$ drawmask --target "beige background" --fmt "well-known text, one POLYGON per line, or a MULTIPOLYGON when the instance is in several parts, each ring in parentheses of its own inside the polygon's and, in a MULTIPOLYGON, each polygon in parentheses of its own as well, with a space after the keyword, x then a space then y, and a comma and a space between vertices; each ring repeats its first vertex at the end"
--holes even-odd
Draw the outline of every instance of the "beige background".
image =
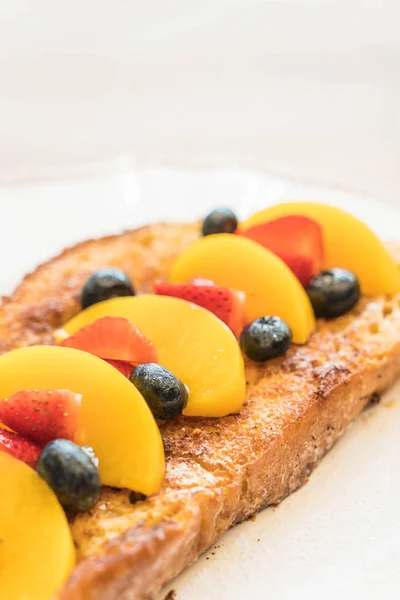
POLYGON ((315 181, 332 182, 394 202, 398 200, 400 185, 400 110, 400 3, 396 0, 145 0, 72 0, 65 2, 46 0, 0 0, 0 176, 3 181, 46 177, 62 167, 107 159, 121 153, 133 154, 140 164, 216 165, 252 165, 315 181))

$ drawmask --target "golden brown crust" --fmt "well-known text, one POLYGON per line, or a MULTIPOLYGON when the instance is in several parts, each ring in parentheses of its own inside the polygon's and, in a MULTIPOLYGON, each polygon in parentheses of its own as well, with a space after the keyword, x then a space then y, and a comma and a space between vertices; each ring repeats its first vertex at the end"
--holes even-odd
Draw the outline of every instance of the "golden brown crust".
POLYGON ((27 275, 11 296, 2 298, 0 305, 0 353, 22 346, 40 343, 49 344, 54 343, 52 332, 79 310, 79 296, 82 286, 90 274, 102 267, 116 266, 129 273, 135 284, 144 291, 149 289, 153 280, 165 271, 179 252, 197 237, 197 226, 183 225, 177 228, 170 228, 161 224, 126 232, 122 234, 84 242, 66 250, 58 256, 40 266, 32 273, 27 275))
MULTIPOLYGON (((127 491, 104 488, 99 502, 91 512, 79 515, 71 525, 80 563, 59 595, 61 600, 117 600, 150 598, 167 581, 208 548, 223 531, 269 504, 276 504, 306 481, 312 469, 367 403, 371 394, 385 390, 400 373, 400 300, 394 299, 362 300, 353 313, 331 322, 320 322, 318 330, 305 347, 293 347, 285 357, 263 365, 247 364, 248 391, 246 404, 240 414, 219 419, 180 418, 161 427, 167 460, 166 480, 160 493, 144 501, 136 501, 127 491)), ((52 330, 78 310, 78 296, 82 284, 90 273, 103 266, 116 265, 127 271, 140 289, 147 290, 153 278, 165 276, 174 257, 197 236, 198 225, 158 225, 113 237, 84 243, 63 253, 26 278, 11 298, 5 299, 0 307, 0 347, 2 351, 32 343, 53 343, 52 330)))

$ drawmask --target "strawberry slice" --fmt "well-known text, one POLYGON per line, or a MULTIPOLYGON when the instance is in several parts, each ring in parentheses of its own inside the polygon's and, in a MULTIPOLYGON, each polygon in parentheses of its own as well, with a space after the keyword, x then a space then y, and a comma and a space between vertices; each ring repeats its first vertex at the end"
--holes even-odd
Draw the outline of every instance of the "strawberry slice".
POLYGON ((16 433, 0 428, 0 451, 4 451, 18 459, 21 460, 33 468, 35 468, 37 461, 42 450, 40 446, 26 439, 16 433))
POLYGON ((292 215, 283 217, 236 232, 237 234, 254 240, 280 257, 295 274, 304 286, 308 284, 311 278, 321 271, 323 256, 323 232, 321 227, 315 220, 299 215, 292 215))
POLYGON ((0 421, 26 439, 43 446, 52 440, 59 438, 73 440, 78 429, 81 395, 68 390, 30 390, 18 392, 10 397, 0 401, 0 421))
POLYGON ((134 368, 132 364, 128 362, 124 361, 116 360, 107 360, 105 361, 114 367, 121 373, 126 377, 129 378, 129 377, 132 372, 134 368))
POLYGON ((228 325, 237 338, 240 335, 245 323, 243 304, 244 296, 242 292, 235 291, 229 288, 216 286, 212 281, 197 278, 186 284, 174 284, 166 282, 154 282, 153 289, 156 294, 170 296, 186 300, 202 307, 213 313, 221 320, 228 325))
POLYGON ((149 362, 158 362, 158 357, 156 349, 152 341, 145 336, 131 321, 125 318, 108 316, 101 318, 82 328, 72 335, 61 341, 59 345, 82 350, 107 360, 114 360, 128 362, 134 364, 139 364, 149 362))

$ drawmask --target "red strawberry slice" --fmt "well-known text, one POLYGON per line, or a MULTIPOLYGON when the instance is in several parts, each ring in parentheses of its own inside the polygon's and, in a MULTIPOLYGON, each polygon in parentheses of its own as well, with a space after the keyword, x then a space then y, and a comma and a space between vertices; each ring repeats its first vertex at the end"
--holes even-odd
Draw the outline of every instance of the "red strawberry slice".
POLYGON ((171 296, 189 301, 202 307, 213 313, 221 320, 226 323, 238 338, 245 324, 243 301, 244 296, 242 292, 235 291, 229 288, 219 287, 212 282, 207 280, 203 280, 198 278, 186 284, 173 284, 166 282, 155 282, 153 285, 154 292, 160 295, 171 296))
POLYGON ((0 451, 4 451, 34 468, 41 452, 42 448, 36 444, 24 438, 16 433, 11 432, 4 429, 0 428, 0 451))
POLYGON ((292 215, 279 218, 273 221, 257 225, 237 232, 241 236, 247 237, 257 242, 277 255, 288 265, 304 286, 308 284, 311 278, 321 270, 323 258, 323 232, 321 226, 310 218, 298 215, 292 215))
POLYGON ((59 345, 82 350, 97 356, 103 359, 123 361, 135 364, 139 364, 149 362, 158 362, 158 357, 156 349, 152 341, 145 336, 130 320, 122 317, 112 317, 111 316, 101 318, 82 328, 69 337, 61 341, 59 345))
POLYGON ((134 368, 132 364, 124 361, 114 360, 107 360, 105 361, 114 367, 121 373, 126 377, 129 378, 129 377, 132 372, 134 368))
POLYGON ((320 272, 321 268, 321 263, 318 263, 318 266, 312 258, 305 256, 295 256, 282 253, 275 252, 292 271, 294 275, 298 278, 301 284, 306 287, 314 275, 320 272))
POLYGON ((5 425, 25 438, 42 446, 55 439, 60 438, 73 440, 78 429, 81 395, 68 390, 30 390, 18 392, 12 396, 0 401, 0 421, 5 425))

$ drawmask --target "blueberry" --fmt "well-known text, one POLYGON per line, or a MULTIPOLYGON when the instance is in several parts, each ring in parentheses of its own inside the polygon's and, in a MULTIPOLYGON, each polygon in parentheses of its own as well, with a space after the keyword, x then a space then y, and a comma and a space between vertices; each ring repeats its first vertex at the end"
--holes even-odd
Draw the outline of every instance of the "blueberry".
POLYGON ((57 439, 47 444, 42 451, 37 462, 36 470, 54 491, 62 506, 68 511, 77 512, 89 510, 98 500, 101 487, 99 472, 92 460, 83 449, 69 440, 57 439))
POLYGON ((289 349, 292 339, 292 333, 290 328, 287 323, 278 317, 261 317, 250 323, 242 332, 240 336, 240 345, 244 353, 251 359, 255 361, 264 361, 272 359, 282 355, 289 349))
POLYGON ((314 277, 310 282, 306 290, 312 304, 316 317, 331 318, 341 316, 353 308, 360 298, 360 288, 358 280, 354 274, 342 268, 333 268, 329 270, 323 271, 314 277))
POLYGON ((165 368, 155 363, 146 363, 139 366, 131 373, 130 380, 144 397, 155 418, 163 420, 173 418, 180 414, 187 404, 188 394, 187 388, 182 381, 165 368))
POLYGON ((84 309, 96 303, 116 297, 131 296, 135 296, 135 290, 131 281, 127 275, 122 270, 114 268, 110 268, 100 270, 93 274, 87 281, 82 289, 81 298, 81 307, 84 309))
POLYGON ((202 232, 203 236, 221 233, 234 233, 238 226, 238 221, 236 216, 230 208, 218 208, 209 213, 204 220, 202 226, 202 232))

